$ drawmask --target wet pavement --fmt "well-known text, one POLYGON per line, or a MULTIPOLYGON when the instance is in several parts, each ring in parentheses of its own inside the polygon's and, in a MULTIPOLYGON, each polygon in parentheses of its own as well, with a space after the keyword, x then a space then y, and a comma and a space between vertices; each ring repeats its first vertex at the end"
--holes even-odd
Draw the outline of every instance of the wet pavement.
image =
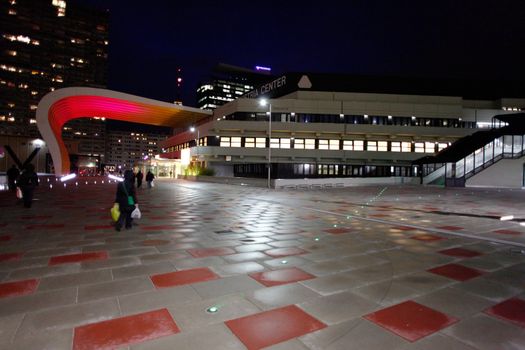
POLYGON ((67 184, 42 182, 32 209, 24 209, 11 193, 0 192, 0 349, 9 349, 319 349, 525 349, 525 232, 524 191, 503 189, 452 189, 412 186, 378 186, 286 191, 181 181, 158 181, 154 188, 137 190, 143 216, 130 230, 114 231, 109 214, 117 184, 102 179, 82 178, 67 184))

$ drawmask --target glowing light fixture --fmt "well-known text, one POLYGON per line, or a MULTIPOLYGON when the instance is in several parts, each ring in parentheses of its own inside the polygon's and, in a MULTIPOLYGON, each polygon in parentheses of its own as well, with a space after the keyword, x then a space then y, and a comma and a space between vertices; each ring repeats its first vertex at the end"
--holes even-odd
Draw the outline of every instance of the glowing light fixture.
POLYGON ((502 216, 500 219, 500 221, 508 221, 514 219, 514 216, 512 215, 508 215, 506 216, 502 216))
POLYGON ((74 173, 72 173, 61 177, 60 180, 62 182, 63 182, 67 181, 76 177, 76 174, 74 173))
POLYGON ((210 307, 207 309, 206 310, 207 313, 215 313, 219 311, 219 307, 215 306, 211 306, 213 307, 210 307))
POLYGON ((123 178, 110 174, 107 176, 111 179, 121 182, 125 181, 124 180, 123 178))

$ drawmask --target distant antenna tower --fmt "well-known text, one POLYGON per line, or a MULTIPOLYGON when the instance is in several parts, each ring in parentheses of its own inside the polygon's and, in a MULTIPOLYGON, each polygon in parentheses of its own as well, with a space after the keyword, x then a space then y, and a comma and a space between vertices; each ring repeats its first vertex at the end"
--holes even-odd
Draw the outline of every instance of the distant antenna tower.
POLYGON ((174 103, 178 105, 182 105, 182 89, 183 81, 182 74, 182 70, 179 66, 176 71, 176 90, 175 99, 174 103))

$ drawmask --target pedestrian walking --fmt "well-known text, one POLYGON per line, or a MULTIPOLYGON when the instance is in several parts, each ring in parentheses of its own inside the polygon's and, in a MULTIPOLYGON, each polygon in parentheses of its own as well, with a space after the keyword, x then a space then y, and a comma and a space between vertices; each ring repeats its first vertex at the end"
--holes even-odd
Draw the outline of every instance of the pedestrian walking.
POLYGON ((119 204, 120 215, 115 225, 115 230, 120 231, 124 223, 126 229, 130 229, 132 226, 132 220, 131 214, 135 208, 138 208, 138 203, 134 183, 134 175, 132 170, 126 170, 124 173, 124 181, 117 184, 117 188, 115 202, 119 204))
POLYGON ((13 164, 11 168, 7 171, 6 176, 7 174, 8 184, 9 190, 14 191, 16 190, 16 182, 20 174, 20 172, 17 167, 13 164))
POLYGON ((17 183, 17 185, 21 190, 23 198, 24 207, 31 208, 32 204, 34 191, 38 184, 38 177, 34 170, 35 170, 34 164, 29 164, 25 166, 23 171, 19 177, 17 183))
POLYGON ((137 184, 137 188, 140 188, 142 184, 143 178, 143 174, 140 169, 139 170, 136 175, 137 184))
POLYGON ((145 178, 148 185, 148 188, 152 188, 153 186, 153 184, 152 184, 155 177, 151 171, 149 170, 147 174, 146 173, 146 178, 145 178))

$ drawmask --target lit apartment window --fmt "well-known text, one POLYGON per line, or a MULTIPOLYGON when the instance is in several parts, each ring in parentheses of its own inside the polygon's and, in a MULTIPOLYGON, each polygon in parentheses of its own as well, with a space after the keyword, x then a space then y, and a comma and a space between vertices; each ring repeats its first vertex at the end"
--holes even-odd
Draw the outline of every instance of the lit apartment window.
POLYGON ((230 147, 230 137, 220 137, 220 147, 230 147))
POLYGON ((305 140, 303 139, 295 139, 294 142, 294 148, 297 149, 304 149, 305 147, 305 140))
POLYGON ((290 147, 290 139, 286 138, 281 138, 280 141, 280 148, 285 149, 289 149, 290 147))
POLYGON ((380 151, 384 152, 388 151, 388 142, 386 141, 378 141, 378 151, 380 151))
POLYGON ((255 146, 255 138, 245 138, 245 147, 248 148, 254 148, 255 146))
POLYGON ((271 138, 270 145, 271 148, 279 148, 279 139, 277 138, 271 138))
POLYGON ((304 148, 307 149, 315 149, 315 139, 304 139, 304 148))
POLYGON ((318 149, 323 150, 328 150, 329 148, 329 140, 324 139, 320 139, 319 141, 318 139, 319 144, 318 149))
POLYGON ((329 149, 332 150, 339 150, 339 140, 329 140, 329 149))
POLYGON ((354 140, 353 143, 354 151, 363 151, 364 149, 364 141, 362 140, 354 140))
POLYGON ((367 151, 377 151, 377 141, 367 141, 367 151))
POLYGON ((425 152, 428 153, 434 153, 435 151, 435 143, 431 142, 425 142, 425 152))
POLYGON ((231 137, 231 147, 241 147, 241 137, 231 137))
POLYGON ((391 142, 391 151, 394 152, 401 152, 401 143, 399 142, 391 142))
POLYGON ((412 148, 411 142, 402 142, 401 145, 401 151, 404 152, 411 152, 411 148, 412 148))
POLYGON ((418 153, 425 153, 425 143, 423 142, 416 142, 415 145, 415 152, 418 153))

